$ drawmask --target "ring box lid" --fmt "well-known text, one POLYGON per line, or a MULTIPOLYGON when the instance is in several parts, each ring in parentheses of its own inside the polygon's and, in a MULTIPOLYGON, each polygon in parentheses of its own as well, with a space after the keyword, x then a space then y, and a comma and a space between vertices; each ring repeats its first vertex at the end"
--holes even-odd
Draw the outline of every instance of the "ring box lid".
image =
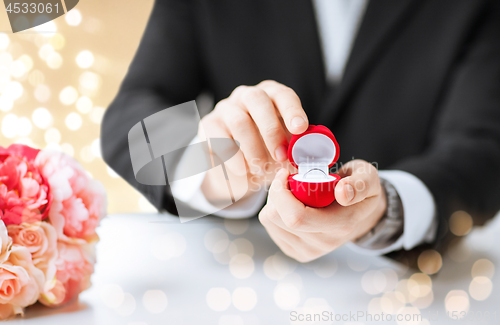
POLYGON ((340 150, 339 146, 332 132, 327 127, 320 125, 310 125, 304 133, 292 136, 288 149, 288 157, 291 164, 295 167, 299 169, 299 174, 303 174, 315 169, 323 170, 328 176, 328 169, 333 166, 338 159, 339 158, 340 150))

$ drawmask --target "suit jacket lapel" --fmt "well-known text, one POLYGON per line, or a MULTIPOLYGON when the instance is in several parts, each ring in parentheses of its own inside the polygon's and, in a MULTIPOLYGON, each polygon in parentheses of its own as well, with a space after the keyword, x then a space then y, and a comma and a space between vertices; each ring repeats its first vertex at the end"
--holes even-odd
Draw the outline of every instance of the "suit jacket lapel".
POLYGON ((371 0, 368 5, 360 27, 352 48, 350 56, 345 69, 342 81, 336 90, 334 96, 331 96, 327 105, 322 111, 321 120, 330 122, 334 120, 338 115, 345 103, 353 93, 355 89, 362 81, 362 77, 368 73, 370 69, 383 52, 386 45, 396 36, 410 16, 422 0, 371 0))

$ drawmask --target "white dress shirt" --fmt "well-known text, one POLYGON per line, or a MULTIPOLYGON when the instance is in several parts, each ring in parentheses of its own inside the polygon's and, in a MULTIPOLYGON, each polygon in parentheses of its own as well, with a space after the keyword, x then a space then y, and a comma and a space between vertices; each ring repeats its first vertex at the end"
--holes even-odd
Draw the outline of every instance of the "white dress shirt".
MULTIPOLYGON (((404 212, 404 228, 403 233, 396 241, 389 243, 383 249, 375 249, 363 248, 351 242, 349 247, 360 253, 370 255, 379 255, 404 248, 408 250, 424 242, 431 242, 435 236, 437 225, 435 214, 435 203, 432 195, 423 182, 411 174, 401 171, 379 171, 379 176, 392 184, 397 191, 402 203, 404 212)), ((322 49, 326 69, 327 81, 332 84, 336 84, 341 81, 344 69, 347 62, 353 41, 362 20, 368 0, 313 0, 319 29, 322 49)), ((235 203, 222 210, 218 209, 207 201, 200 188, 206 173, 202 173, 173 183, 171 188, 173 196, 199 211, 227 218, 247 218, 257 214, 267 197, 267 190, 263 189, 246 198, 235 203)), ((191 143, 200 142, 199 138, 195 138, 191 143)), ((183 165, 183 156, 179 163, 183 165)))

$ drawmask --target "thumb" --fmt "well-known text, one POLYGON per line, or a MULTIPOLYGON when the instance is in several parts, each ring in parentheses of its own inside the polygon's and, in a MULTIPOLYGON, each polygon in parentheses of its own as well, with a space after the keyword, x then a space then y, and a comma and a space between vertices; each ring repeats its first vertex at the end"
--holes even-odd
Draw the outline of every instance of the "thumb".
POLYGON ((352 166, 349 166, 350 171, 349 176, 342 178, 338 183, 335 189, 335 196, 338 203, 343 206, 349 206, 360 202, 367 198, 378 195, 381 190, 380 180, 379 179, 377 170, 370 164, 364 161, 358 161, 349 162, 346 166, 352 163, 352 166))

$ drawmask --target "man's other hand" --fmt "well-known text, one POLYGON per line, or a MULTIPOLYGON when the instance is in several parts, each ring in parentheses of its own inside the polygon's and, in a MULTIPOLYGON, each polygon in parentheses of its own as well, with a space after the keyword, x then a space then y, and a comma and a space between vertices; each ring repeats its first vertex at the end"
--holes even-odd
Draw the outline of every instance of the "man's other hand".
POLYGON ((259 218, 273 240, 285 254, 301 262, 308 262, 326 254, 346 243, 361 237, 373 228, 385 213, 386 207, 385 193, 381 185, 376 168, 365 161, 359 160, 353 160, 345 165, 339 170, 339 174, 342 178, 336 186, 335 193, 336 201, 327 207, 321 208, 314 208, 308 207, 295 198, 288 186, 288 180, 289 172, 285 169, 281 169, 277 174, 270 188, 267 204, 259 214, 259 218))

